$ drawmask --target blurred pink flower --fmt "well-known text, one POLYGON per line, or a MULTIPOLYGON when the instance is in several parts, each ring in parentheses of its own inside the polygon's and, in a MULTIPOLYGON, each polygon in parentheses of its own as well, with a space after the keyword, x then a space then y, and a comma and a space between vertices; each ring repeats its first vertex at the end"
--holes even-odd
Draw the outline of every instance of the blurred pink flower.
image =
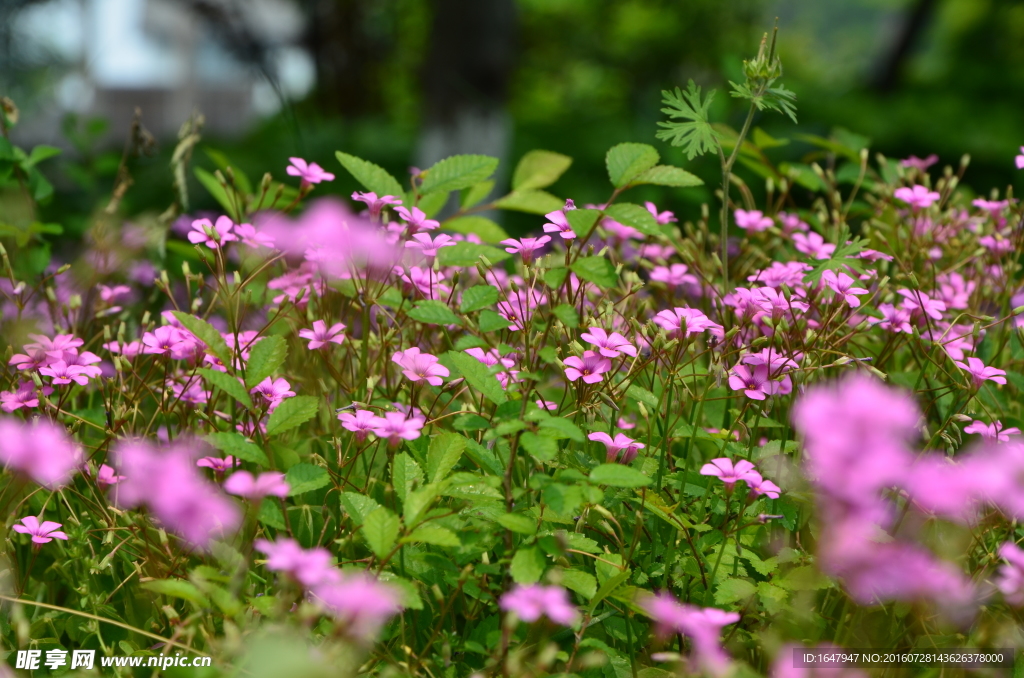
POLYGON ((639 449, 643 449, 646 445, 632 439, 621 433, 616 434, 613 440, 608 433, 600 432, 595 432, 588 435, 589 440, 603 443, 606 448, 606 459, 607 463, 616 462, 624 464, 629 464, 637 457, 639 449))
POLYGON ((283 572, 304 587, 308 588, 340 579, 340 572, 333 565, 333 557, 328 550, 321 547, 305 550, 294 539, 280 538, 275 543, 264 539, 258 539, 253 543, 256 549, 268 555, 266 566, 270 571, 283 572))
POLYGON ((16 524, 11 528, 19 533, 32 535, 32 542, 39 544, 47 543, 55 539, 68 540, 67 535, 62 531, 57 530, 63 525, 52 521, 40 522, 39 518, 33 516, 30 516, 20 519, 21 525, 16 524))
POLYGON ((428 219, 423 211, 417 207, 413 207, 410 209, 401 206, 396 208, 396 211, 403 220, 407 223, 410 236, 415 234, 419 230, 434 230, 438 228, 440 224, 437 220, 428 219))
MULTIPOLYGON (((22 380, 14 391, 8 391, 0 392, 0 402, 2 402, 0 409, 7 413, 13 412, 21 408, 35 408, 39 406, 39 397, 35 385, 32 381, 22 380)), ((44 395, 48 396, 53 393, 53 388, 48 386, 44 386, 40 389, 44 395)))
POLYGON ((986 440, 996 442, 1009 442, 1009 435, 1016 435, 1021 433, 1020 429, 1016 427, 1012 427, 1004 428, 1001 422, 997 420, 990 425, 978 420, 974 420, 972 423, 964 428, 964 432, 970 434, 977 434, 986 440))
POLYGON ((336 578, 312 586, 311 595, 322 602, 327 612, 344 624, 346 633, 351 637, 365 644, 373 642, 386 622, 401 611, 400 596, 398 590, 366 573, 345 572, 336 578))
POLYGON ((303 183, 313 184, 317 184, 323 181, 334 181, 335 175, 325 171, 316 163, 308 163, 304 159, 297 157, 290 157, 289 159, 291 164, 286 168, 286 173, 291 176, 300 177, 303 183))
POLYGON ((829 259, 835 250, 836 246, 835 244, 825 242, 824 238, 820 234, 813 232, 805 233, 793 233, 792 238, 795 247, 798 251, 820 260, 829 259))
POLYGON ((457 244, 450 235, 444 234, 440 234, 432 238, 428 233, 417 233, 413 235, 411 240, 405 242, 405 248, 417 249, 426 257, 431 260, 437 256, 437 253, 440 248, 454 246, 457 244))
POLYGON ((664 225, 673 222, 677 222, 678 220, 672 211, 665 211, 659 212, 655 203, 649 201, 645 201, 644 205, 659 224, 664 225))
POLYGON ((1017 169, 1024 169, 1024 146, 1021 146, 1020 149, 1021 155, 1017 155, 1015 158, 1015 162, 1017 169))
POLYGON ((915 185, 913 188, 903 187, 896 189, 894 193, 894 197, 916 209, 926 208, 941 198, 940 194, 922 185, 915 185))
POLYGON ((999 555, 1007 562, 1000 567, 995 582, 996 586, 1009 604, 1015 607, 1024 607, 1024 551, 1012 542, 1004 542, 999 549, 999 555))
POLYGON ((905 168, 915 168, 923 172, 939 161, 939 157, 935 154, 931 154, 923 159, 912 155, 909 157, 900 161, 900 165, 905 168))
POLYGON ((576 608, 571 602, 565 589, 557 586, 546 586, 538 584, 520 585, 516 586, 501 597, 500 607, 515 614, 521 620, 530 623, 534 622, 545 616, 554 623, 570 627, 578 621, 579 614, 576 608))
POLYGON ((79 466, 81 453, 78 448, 68 437, 63 427, 45 420, 29 423, 10 418, 0 418, 0 460, 7 468, 22 472, 47 489, 54 489, 67 483, 79 466))
POLYGON ((691 670, 717 677, 727 675, 730 659, 721 647, 719 641, 723 627, 738 622, 741 614, 734 612, 729 612, 716 608, 699 608, 679 603, 671 594, 664 592, 643 597, 639 603, 649 617, 655 622, 657 634, 663 638, 675 633, 680 633, 692 639, 693 654, 691 661, 691 670))
POLYGON ((283 473, 273 472, 263 473, 256 477, 244 470, 233 473, 223 484, 224 490, 230 494, 241 496, 252 501, 258 501, 266 496, 286 497, 290 489, 283 473))
POLYGON ((223 458, 209 456, 200 458, 196 462, 196 467, 202 467, 209 468, 219 475, 230 469, 234 468, 240 464, 240 460, 236 460, 233 456, 229 455, 223 458))
POLYGON ((738 227, 749 232, 760 232, 766 230, 774 224, 773 220, 769 217, 765 216, 761 211, 754 210, 750 211, 738 209, 734 213, 734 218, 738 227))
POLYGON ((652 281, 661 282, 672 288, 687 285, 698 285, 700 280, 694 275, 688 273, 688 268, 687 264, 675 263, 668 266, 657 266, 650 272, 650 278, 652 281))
POLYGON ((375 192, 367 192, 363 193, 355 192, 351 196, 353 200, 364 202, 368 206, 371 219, 377 220, 385 207, 391 205, 402 205, 402 200, 394 196, 388 195, 381 196, 379 199, 375 192))

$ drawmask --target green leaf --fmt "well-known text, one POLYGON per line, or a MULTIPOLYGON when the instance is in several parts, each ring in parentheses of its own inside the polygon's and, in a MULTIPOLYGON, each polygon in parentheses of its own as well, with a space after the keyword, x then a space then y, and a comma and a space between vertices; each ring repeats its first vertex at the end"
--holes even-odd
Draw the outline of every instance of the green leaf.
POLYGON ((499 243, 510 236, 495 222, 479 215, 468 215, 451 219, 442 223, 441 228, 463 234, 476 234, 486 243, 499 243))
POLYGON ((637 385, 633 384, 628 387, 626 391, 626 395, 636 400, 656 409, 659 407, 659 400, 653 393, 637 385))
POLYGON ((379 558, 384 558, 389 554, 396 543, 400 528, 399 518, 385 507, 379 507, 367 515, 361 528, 364 537, 374 554, 379 558))
POLYGON ((578 237, 583 238, 589 233, 594 226, 601 212, 599 210, 586 208, 582 209, 570 210, 565 213, 567 220, 578 237))
POLYGON ((703 185, 704 181, 697 176, 678 167, 663 165, 658 165, 642 173, 631 180, 630 186, 646 184, 674 187, 691 187, 703 185))
POLYGON ((576 329, 579 325, 579 316, 574 306, 570 304, 561 304, 552 309, 552 313, 569 329, 576 329))
POLYGON ((316 416, 319 408, 319 403, 317 399, 311 396, 295 396, 284 400, 271 414, 266 427, 268 436, 278 434, 296 427, 316 416))
POLYGON ((416 303, 414 308, 409 311, 408 315, 411 319, 428 324, 439 325, 457 325, 461 324, 461 319, 443 302, 436 300, 423 300, 416 303))
POLYGON ((811 591, 829 587, 831 583, 816 567, 809 565, 795 567, 781 577, 776 577, 772 580, 774 584, 787 590, 800 591, 811 591))
POLYGON ((284 338, 276 335, 264 337, 253 345, 250 351, 250 357, 246 365, 246 387, 251 389, 268 377, 272 376, 284 363, 288 354, 288 347, 284 338))
POLYGON ((466 313, 479 310, 494 305, 497 301, 500 293, 496 287, 489 285, 478 285, 468 289, 463 292, 460 306, 460 312, 466 313))
POLYGON ((573 161, 570 157, 554 152, 542 150, 534 150, 525 154, 518 163, 514 171, 512 181, 512 188, 517 191, 522 190, 544 188, 554 183, 571 165, 573 161))
POLYGON ((209 607, 210 603, 206 596, 202 594, 196 586, 189 582, 177 579, 165 579, 161 580, 154 580, 141 583, 141 588, 166 596, 187 600, 200 608, 209 607))
POLYGON ((495 404, 500 404, 507 401, 507 397, 496 377, 490 373, 489 368, 468 354, 449 351, 447 355, 471 387, 482 394, 495 404))
POLYGON ((533 584, 538 582, 543 574, 546 567, 546 559, 543 553, 539 548, 534 546, 518 550, 513 557, 510 566, 510 573, 514 581, 518 584, 533 584))
POLYGON ((546 415, 538 419, 539 426, 550 436, 557 439, 570 439, 581 443, 585 438, 582 430, 572 422, 566 418, 547 415, 545 412, 540 411, 540 414, 546 415))
POLYGON ((562 209, 564 205, 564 201, 553 195, 543 190, 516 190, 494 202, 497 207, 503 209, 541 215, 562 209))
POLYGON ((236 206, 233 200, 229 198, 225 189, 214 175, 202 168, 196 167, 193 172, 197 178, 210 194, 233 219, 240 216, 236 214, 236 206))
POLYGON ((553 459, 557 456, 558 446, 554 438, 543 434, 539 434, 528 431, 520 435, 520 443, 527 451, 540 461, 549 461, 553 459))
POLYGON ((608 260, 603 257, 597 255, 578 259, 572 264, 571 269, 577 276, 583 280, 595 283, 602 288, 607 288, 615 286, 618 280, 615 268, 608 260))
POLYGON ((480 331, 486 333, 506 329, 513 324, 496 312, 488 309, 480 311, 478 322, 478 327, 480 331))
POLYGON ((552 289, 557 289, 562 286, 569 272, 567 268, 563 267, 556 267, 544 272, 543 279, 546 285, 552 289))
POLYGON ((248 409, 253 409, 253 404, 250 395, 241 382, 236 378, 225 373, 208 368, 198 368, 197 372, 211 384, 232 397, 248 409))
POLYGON ((24 168, 30 168, 45 160, 58 155, 62 153, 62 150, 56 147, 47 145, 38 145, 33 148, 27 159, 21 163, 24 168))
POLYGON ((437 259, 442 266, 472 267, 480 262, 480 257, 484 256, 493 264, 510 258, 511 254, 495 247, 467 242, 459 242, 455 246, 443 247, 438 251, 437 259))
POLYGON ((424 606, 415 583, 409 580, 398 576, 388 571, 384 571, 379 574, 380 581, 384 582, 394 587, 399 593, 401 607, 411 610, 423 610, 424 606))
POLYGON ((287 528, 280 506, 275 499, 265 497, 261 502, 257 517, 257 520, 269 526, 279 530, 286 530, 287 528))
POLYGON ((468 188, 482 181, 489 179, 496 169, 499 162, 497 158, 480 155, 456 155, 440 161, 424 172, 420 192, 424 195, 439 191, 450 191, 468 188))
POLYGON ((789 144, 789 139, 776 139, 759 127, 756 127, 753 132, 752 141, 757 147, 763 150, 784 146, 789 144))
POLYGON ((468 442, 464 436, 449 432, 443 432, 433 437, 428 450, 426 464, 428 478, 431 483, 435 483, 445 478, 460 460, 468 442))
POLYGON ((232 170, 236 185, 238 189, 246 194, 253 194, 251 183, 245 173, 231 163, 225 154, 219 151, 206 147, 203 151, 226 176, 229 166, 232 170))
POLYGON ((612 219, 624 225, 632 227, 644 234, 650 236, 656 236, 662 233, 661 227, 657 222, 655 218, 645 207, 630 203, 617 203, 610 206, 606 211, 606 215, 612 219))
POLYGON ((244 438, 241 434, 234 432, 213 432, 204 438, 217 449, 238 459, 266 466, 270 466, 267 456, 260 447, 244 438))
POLYGON ((631 488, 648 486, 652 482, 650 478, 642 473, 630 467, 620 464, 601 464, 592 470, 589 477, 591 481, 596 484, 614 487, 631 488))
POLYGON ((225 366, 231 365, 230 351, 220 332, 207 322, 193 315, 178 311, 172 311, 172 315, 188 330, 206 345, 207 349, 216 357, 220 359, 225 366))
POLYGON ((368 191, 375 192, 379 197, 390 195, 404 199, 405 194, 400 183, 384 169, 375 164, 352 155, 337 151, 336 156, 341 165, 368 191))
POLYGON ((463 209, 468 209, 477 205, 489 195, 493 189, 494 185, 494 181, 488 180, 476 184, 468 188, 462 190, 460 196, 460 207, 463 209))
POLYGON ((756 593, 756 588, 754 584, 748 580, 736 578, 729 578, 719 584, 715 593, 715 602, 721 605, 728 605, 748 598, 756 593))
POLYGON ((444 547, 459 547, 462 545, 457 535, 449 529, 435 525, 425 525, 418 528, 406 537, 402 539, 402 543, 419 542, 444 547))
POLYGON ((340 502, 342 507, 357 526, 361 526, 364 522, 367 515, 379 508, 379 504, 375 500, 368 496, 352 492, 345 492, 340 494, 340 502))
POLYGON ((604 581, 593 597, 591 599, 589 608, 591 612, 596 609, 597 605, 617 589, 621 585, 628 580, 631 573, 627 570, 619 573, 604 581))
POLYGON ((715 151, 718 146, 717 136, 709 122, 709 107, 716 93, 712 90, 705 99, 701 100, 701 89, 690 79, 686 92, 682 92, 677 86, 674 92, 663 91, 663 102, 667 108, 660 109, 673 120, 666 122, 659 122, 658 126, 663 128, 656 133, 656 137, 670 142, 674 146, 681 146, 690 161, 698 155, 715 151), (674 121, 680 119, 685 122, 674 121))
POLYGON ((625 186, 633 179, 658 163, 660 156, 655 148, 646 144, 626 142, 612 147, 606 154, 606 166, 611 183, 617 188, 625 186))
POLYGON ((427 217, 432 218, 440 212, 448 202, 450 197, 450 192, 438 192, 425 196, 421 196, 416 205, 425 213, 427 217))
POLYGON ((535 518, 521 513, 509 513, 497 516, 496 521, 501 525, 510 531, 522 534, 531 535, 535 534, 537 530, 537 522, 535 518))
POLYGON ((391 475, 392 484, 395 493, 404 504, 409 493, 415 485, 423 484, 423 473, 418 463, 408 454, 403 452, 395 456, 392 462, 391 475))
POLYGON ((595 577, 589 573, 580 570, 571 569, 562 571, 562 581, 565 587, 583 596, 589 600, 593 598, 596 594, 597 588, 597 582, 595 577))
POLYGON ((440 485, 434 484, 428 484, 419 489, 408 492, 403 502, 403 513, 406 525, 410 527, 415 526, 417 522, 424 512, 432 505, 439 495, 440 491, 440 485))
POLYGON ((330 476, 325 468, 304 462, 301 462, 290 467, 286 473, 286 481, 290 487, 288 496, 296 496, 325 487, 330 484, 330 476))

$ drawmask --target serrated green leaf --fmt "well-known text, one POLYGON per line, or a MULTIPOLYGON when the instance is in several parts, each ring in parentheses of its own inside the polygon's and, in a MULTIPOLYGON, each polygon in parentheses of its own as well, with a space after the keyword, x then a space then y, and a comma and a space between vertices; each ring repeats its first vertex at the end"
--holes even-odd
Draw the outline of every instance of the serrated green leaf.
POLYGON ((408 454, 403 452, 394 456, 392 463, 391 473, 392 485, 397 496, 404 503, 408 494, 415 485, 423 484, 423 473, 418 463, 408 454))
POLYGON ((569 270, 564 267, 556 267, 544 272, 543 279, 547 286, 553 289, 557 289, 561 287, 568 276, 569 270))
POLYGON ((172 311, 172 315, 188 330, 206 345, 208 351, 221 360, 224 365, 231 365, 230 351, 220 332, 207 322, 193 315, 178 311, 172 311))
POLYGON ((591 481, 596 484, 614 487, 633 488, 647 486, 652 482, 651 478, 632 468, 621 464, 602 464, 592 470, 589 477, 591 481))
POLYGON ((261 502, 257 516, 257 520, 264 524, 279 530, 283 530, 287 529, 283 514, 280 507, 276 499, 265 497, 261 502))
POLYGON ((573 161, 570 157, 554 152, 542 150, 534 150, 525 154, 518 163, 513 174, 512 183, 513 190, 537 189, 549 186, 555 182, 571 165, 573 161))
POLYGON ((719 584, 715 592, 715 602, 721 605, 728 605, 748 598, 756 593, 756 588, 754 584, 748 580, 736 578, 729 578, 719 584))
POLYGON ((217 449, 238 459, 266 466, 270 465, 267 457, 263 450, 255 444, 245 439, 241 434, 234 432, 213 432, 204 438, 217 449))
MULTIPOLYGON (((575 424, 566 418, 548 415, 538 419, 538 425, 549 435, 557 439, 570 439, 579 442, 583 442, 585 438, 582 430, 575 424)), ((542 411, 541 414, 547 414, 542 411)))
POLYGON ((187 581, 176 579, 165 579, 161 580, 154 580, 141 583, 142 588, 162 595, 187 600, 200 608, 209 607, 210 603, 207 597, 201 593, 195 585, 187 581))
POLYGON ((489 195, 493 189, 495 181, 489 180, 480 182, 468 188, 462 190, 460 194, 460 207, 463 209, 468 209, 477 205, 489 195))
POLYGON ((434 192, 460 190, 489 179, 497 167, 499 162, 497 158, 480 155, 456 155, 440 161, 422 173, 423 178, 420 190, 421 194, 426 195, 434 192))
POLYGON ((419 542, 437 546, 458 548, 462 545, 457 535, 449 529, 435 525, 423 525, 415 530, 406 537, 402 539, 402 543, 419 542))
POLYGON ((709 92, 706 98, 701 99, 701 89, 690 79, 685 93, 677 87, 674 92, 662 91, 663 101, 666 107, 660 110, 674 120, 657 123, 662 129, 656 133, 656 137, 670 142, 674 146, 682 147, 689 160, 716 149, 718 145, 717 136, 709 122, 709 107, 715 95, 714 91, 709 92))
POLYGON ((468 442, 464 436, 449 432, 442 432, 432 438, 428 450, 426 464, 427 477, 432 484, 444 479, 460 460, 468 442))
POLYGON ((279 434, 296 427, 315 417, 318 411, 319 403, 316 398, 309 396, 297 396, 288 398, 281 402, 270 416, 266 426, 268 436, 279 434))
POLYGON ((369 514, 381 506, 373 499, 365 495, 353 492, 343 492, 340 496, 340 502, 342 507, 357 526, 361 526, 369 514))
POLYGON ((288 347, 284 337, 273 335, 263 338, 255 343, 250 350, 250 357, 246 365, 246 387, 252 389, 266 378, 272 376, 284 363, 288 354, 288 347))
POLYGON ((557 456, 558 446, 555 439, 547 435, 535 433, 528 431, 520 435, 520 444, 531 454, 540 461, 549 461, 553 459, 557 456))
POLYGON ((663 165, 658 165, 640 174, 630 181, 630 186, 642 185, 646 184, 673 187, 691 187, 703 185, 704 181, 697 176, 678 167, 663 165))
POLYGON ((460 311, 464 313, 475 311, 492 306, 498 301, 499 292, 496 287, 489 285, 478 285, 468 289, 463 292, 460 306, 460 311))
POLYGON ((486 333, 506 329, 513 324, 496 312, 488 309, 480 311, 478 319, 478 327, 481 332, 486 333))
POLYGON ((567 220, 578 237, 582 239, 591 231, 601 213, 598 209, 582 209, 570 210, 564 213, 567 220))
POLYGON ((513 191, 495 202, 497 208, 534 214, 543 215, 563 208, 565 202, 554 195, 542 190, 524 190, 513 191))
POLYGON ((443 302, 436 300, 423 300, 416 303, 414 308, 409 311, 408 315, 411 319, 428 324, 439 325, 457 325, 461 324, 461 319, 443 302))
POLYGON ((453 363, 471 387, 482 394, 494 403, 499 404, 506 402, 507 397, 496 377, 490 373, 490 369, 468 354, 449 351, 447 355, 451 363, 453 363))
POLYGON ((342 166, 368 191, 375 192, 379 197, 390 195, 400 198, 405 199, 405 194, 400 183, 384 169, 375 164, 352 155, 337 151, 336 156, 342 166))
POLYGON ((607 288, 615 286, 619 280, 614 267, 608 260, 603 257, 595 255, 578 259, 569 267, 577 276, 585 281, 592 282, 602 288, 607 288))
POLYGON ((379 558, 385 558, 396 544, 400 528, 400 519, 385 507, 379 507, 367 515, 361 528, 363 536, 373 552, 379 558))
POLYGON ((657 164, 660 158, 656 148, 646 144, 626 142, 612 147, 606 154, 606 165, 610 181, 617 189, 625 186, 634 178, 657 164))
POLYGON ((583 596, 589 600, 595 597, 597 590, 597 580, 592 574, 580 570, 572 569, 562 571, 562 581, 565 587, 583 596))
POLYGON ((569 329, 576 329, 579 325, 579 316, 574 306, 570 304, 561 304, 552 309, 552 313, 569 329))
POLYGON ((407 526, 411 527, 415 526, 424 513, 429 509, 440 494, 441 485, 432 483, 426 485, 419 489, 410 491, 403 500, 403 515, 407 526))
POLYGON ((653 393, 637 385, 633 384, 628 387, 626 391, 626 395, 649 406, 657 409, 659 406, 659 400, 653 393))
POLYGON ((442 266, 472 267, 479 263, 482 256, 493 264, 510 258, 511 254, 495 247, 467 242, 459 242, 455 246, 443 247, 438 251, 437 259, 442 266))
POLYGON ((441 224, 443 229, 465 234, 475 234, 484 242, 496 244, 510 236, 496 223, 490 219, 477 215, 467 215, 448 220, 441 224))
POLYGON ((295 496, 322 488, 330 484, 330 476, 325 468, 304 462, 301 462, 290 467, 286 473, 286 481, 290 488, 288 496, 295 496))
POLYGON ((518 584, 533 584, 538 582, 543 574, 546 567, 546 559, 542 551, 537 547, 520 548, 513 557, 510 566, 510 573, 514 581, 518 584))
POLYGON ((630 203, 616 203, 607 208, 606 215, 612 219, 622 224, 633 228, 648 236, 656 236, 662 233, 661 227, 657 222, 654 216, 644 207, 630 203))
POLYGON ((241 382, 236 378, 225 373, 208 368, 200 368, 196 371, 202 376, 211 384, 232 397, 248 409, 253 409, 253 404, 250 395, 241 382))

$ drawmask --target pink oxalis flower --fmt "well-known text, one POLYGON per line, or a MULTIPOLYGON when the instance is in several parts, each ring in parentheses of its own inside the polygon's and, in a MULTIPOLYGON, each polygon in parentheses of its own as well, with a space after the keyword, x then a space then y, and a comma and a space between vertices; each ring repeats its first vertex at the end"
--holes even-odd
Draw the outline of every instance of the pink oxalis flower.
POLYGON ((230 494, 240 496, 256 502, 266 496, 286 497, 290 489, 283 473, 274 472, 262 473, 255 477, 250 473, 244 470, 235 472, 223 483, 224 490, 230 494))
POLYGON ((188 236, 189 241, 195 244, 201 244, 213 249, 219 249, 223 244, 239 239, 233 232, 234 224, 228 216, 219 216, 214 224, 208 219, 198 219, 193 221, 188 236))
POLYGON ((908 204, 915 209, 922 209, 928 207, 941 198, 940 194, 922 185, 916 185, 912 187, 902 187, 895 190, 894 197, 903 202, 908 204))
POLYGON ((637 349, 622 335, 617 332, 608 333, 603 329, 595 327, 591 327, 589 331, 581 334, 581 338, 594 346, 598 347, 600 354, 607 357, 617 357, 621 354, 637 357, 637 349))
POLYGON ((624 464, 628 464, 632 462, 638 454, 639 450, 644 448, 645 444, 636 441, 621 433, 616 434, 613 440, 608 433, 600 432, 590 433, 588 438, 593 441, 600 442, 605 445, 607 453, 606 460, 608 463, 617 462, 624 464))
POLYGON ((299 331, 299 336, 310 341, 306 347, 310 350, 316 350, 325 347, 329 343, 342 344, 345 338, 343 332, 346 328, 346 325, 342 323, 335 323, 329 329, 324 320, 315 320, 312 329, 303 329, 299 331))
POLYGON ((502 596, 500 603, 502 609, 512 612, 521 620, 530 623, 537 621, 543 616, 560 625, 571 626, 578 620, 579 614, 576 607, 572 605, 565 589, 555 586, 546 586, 538 584, 518 585, 502 596))
POLYGON ((422 353, 419 348, 414 347, 394 353, 391 361, 403 368, 403 374, 411 381, 416 382, 424 379, 431 385, 439 387, 442 383, 442 378, 450 375, 449 369, 439 363, 438 358, 430 354, 422 353))
POLYGON ((970 374, 972 382, 975 388, 979 388, 985 381, 990 380, 998 384, 1006 384, 1005 371, 998 368, 984 365, 981 359, 974 357, 967 357, 966 362, 954 361, 954 365, 970 374))
POLYGON ((67 536, 64 532, 59 530, 62 524, 51 521, 46 521, 40 522, 39 518, 31 516, 20 519, 21 525, 16 524, 11 528, 17 532, 32 535, 32 542, 39 544, 47 543, 55 539, 68 540, 67 536))
POLYGON ((311 162, 307 163, 303 158, 296 157, 289 158, 291 164, 286 168, 286 173, 291 176, 300 177, 305 184, 317 184, 323 181, 334 181, 335 175, 326 171, 316 163, 311 162))
POLYGON ((582 378, 584 382, 590 384, 599 382, 603 379, 602 375, 612 369, 610 360, 593 351, 585 351, 582 357, 572 356, 564 360, 566 377, 572 382, 582 378))
POLYGON ((751 479, 760 480, 760 476, 751 462, 746 460, 740 460, 736 462, 728 458, 717 458, 702 466, 699 474, 718 477, 726 486, 730 487, 740 480, 747 481, 751 479))

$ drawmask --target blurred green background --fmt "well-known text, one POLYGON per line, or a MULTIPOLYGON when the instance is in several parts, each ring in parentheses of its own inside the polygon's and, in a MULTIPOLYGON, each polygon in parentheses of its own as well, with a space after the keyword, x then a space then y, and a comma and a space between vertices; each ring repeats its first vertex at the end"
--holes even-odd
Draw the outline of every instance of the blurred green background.
MULTIPOLYGON (((714 118, 738 127, 746 111, 727 95, 728 80, 740 80, 742 60, 754 56, 761 36, 778 19, 784 85, 798 94, 798 126, 776 114, 760 114, 755 124, 781 139, 798 132, 828 134, 838 127, 871 139, 871 148, 893 158, 937 153, 942 162, 956 165, 964 152, 973 156, 966 182, 983 193, 1018 179, 1012 160, 1024 138, 1024 2, 1005 0, 298 0, 288 3, 303 23, 291 40, 312 68, 312 82, 304 93, 277 92, 279 110, 228 132, 211 130, 203 140, 256 180, 266 170, 283 179, 288 156, 301 155, 338 174, 338 180, 317 193, 347 194, 358 187, 333 158, 338 149, 375 161, 404 181, 409 167, 440 152, 479 152, 474 140, 488 136, 508 169, 525 152, 538 147, 571 155, 576 163, 551 191, 581 204, 600 201, 609 193, 603 154, 613 144, 630 140, 654 144, 666 159, 714 182, 718 159, 704 158, 688 164, 679 152, 654 138, 663 89, 685 85, 687 78, 719 91, 713 105, 714 118), (476 129, 464 123, 466 114, 484 120, 476 129)), ((84 228, 90 210, 110 192, 127 130, 93 120, 90 111, 61 115, 51 139, 31 139, 66 146, 70 151, 43 167, 56 183, 56 199, 44 208, 44 220, 62 223, 72 232, 84 228)), ((0 48, 0 86, 22 106, 23 119, 47 113, 47 96, 76 63, 58 50, 35 47, 16 16, 48 3, 37 0, 5 0, 0 16, 6 28, 0 48)), ((273 46, 237 27, 250 3, 181 0, 178 5, 196 14, 194 29, 226 48, 242 70, 277 86, 273 46)), ((122 206, 127 215, 164 209, 173 198, 169 157, 175 141, 159 133, 159 152, 129 162, 135 181, 122 206)), ((650 199, 691 218, 712 195, 706 189, 649 189, 634 199, 650 199)), ((542 220, 528 215, 505 215, 505 225, 512 233, 537 227, 542 220)), ((812 148, 796 141, 769 153, 775 160, 801 158, 812 148)), ((216 207, 192 178, 193 209, 216 207)), ((215 164, 199 149, 194 163, 212 169, 215 164)), ((154 112, 143 108, 144 125, 154 112)))

